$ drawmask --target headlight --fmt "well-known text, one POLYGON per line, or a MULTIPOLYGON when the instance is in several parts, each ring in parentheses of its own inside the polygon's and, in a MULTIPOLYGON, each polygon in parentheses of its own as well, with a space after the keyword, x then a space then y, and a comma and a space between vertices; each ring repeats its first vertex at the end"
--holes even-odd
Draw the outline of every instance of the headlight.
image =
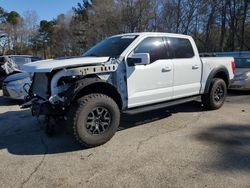
POLYGON ((13 83, 18 84, 23 84, 24 82, 24 80, 16 80, 18 81, 14 81, 13 83))
POLYGON ((30 83, 30 79, 28 78, 25 79, 17 80, 9 83, 12 85, 24 85, 26 83, 30 83))

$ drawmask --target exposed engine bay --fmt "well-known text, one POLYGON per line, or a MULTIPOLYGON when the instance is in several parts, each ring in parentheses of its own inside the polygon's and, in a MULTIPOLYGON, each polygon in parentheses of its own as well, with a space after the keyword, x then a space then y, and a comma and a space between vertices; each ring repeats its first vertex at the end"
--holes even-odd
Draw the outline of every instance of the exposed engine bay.
POLYGON ((54 70, 50 73, 42 72, 35 73, 33 77, 33 81, 31 86, 30 93, 26 100, 27 102, 23 104, 23 108, 26 108, 32 106, 32 113, 34 116, 45 115, 62 115, 67 112, 67 107, 68 107, 80 88, 86 87, 88 85, 101 82, 105 83, 109 83, 110 85, 115 86, 120 95, 123 97, 123 101, 127 101, 127 92, 125 89, 126 79, 123 78, 126 72, 125 65, 117 59, 110 58, 107 62, 95 63, 91 65, 90 63, 86 66, 58 69, 60 70, 54 70))

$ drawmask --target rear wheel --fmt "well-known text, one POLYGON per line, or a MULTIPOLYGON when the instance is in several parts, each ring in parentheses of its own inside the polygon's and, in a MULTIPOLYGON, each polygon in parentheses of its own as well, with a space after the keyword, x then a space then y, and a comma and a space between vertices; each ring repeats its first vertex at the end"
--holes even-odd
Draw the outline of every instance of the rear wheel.
POLYGON ((116 132, 118 128, 120 121, 120 111, 115 101, 109 97, 105 95, 99 94, 91 94, 78 99, 74 107, 74 113, 71 113, 71 116, 73 116, 73 131, 76 138, 79 143, 85 146, 92 147, 104 144, 112 138, 116 132))
POLYGON ((227 87, 225 81, 221 79, 217 78, 214 78, 210 86, 209 92, 208 93, 203 95, 202 98, 202 102, 205 107, 211 110, 215 110, 221 108, 225 101, 227 94, 227 87))

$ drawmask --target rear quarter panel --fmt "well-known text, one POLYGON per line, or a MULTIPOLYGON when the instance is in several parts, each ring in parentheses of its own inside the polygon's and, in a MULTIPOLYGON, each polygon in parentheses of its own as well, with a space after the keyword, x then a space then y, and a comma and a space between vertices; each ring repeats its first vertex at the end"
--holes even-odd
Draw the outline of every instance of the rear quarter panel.
POLYGON ((232 57, 208 57, 204 58, 201 58, 203 64, 202 81, 201 94, 204 93, 207 81, 207 80, 209 76, 212 72, 213 70, 218 69, 221 67, 223 67, 227 69, 229 76, 229 81, 233 79, 234 78, 234 74, 232 68, 232 63, 234 60, 234 58, 232 57))

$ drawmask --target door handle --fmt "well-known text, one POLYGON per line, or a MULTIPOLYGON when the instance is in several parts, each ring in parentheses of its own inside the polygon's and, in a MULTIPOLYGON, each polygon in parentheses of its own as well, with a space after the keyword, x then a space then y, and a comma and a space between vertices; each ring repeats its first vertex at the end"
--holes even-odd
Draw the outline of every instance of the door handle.
POLYGON ((163 68, 163 71, 168 72, 169 72, 173 69, 169 66, 165 66, 167 67, 163 68))
POLYGON ((193 64, 192 69, 199 69, 199 66, 198 65, 194 65, 193 64))

